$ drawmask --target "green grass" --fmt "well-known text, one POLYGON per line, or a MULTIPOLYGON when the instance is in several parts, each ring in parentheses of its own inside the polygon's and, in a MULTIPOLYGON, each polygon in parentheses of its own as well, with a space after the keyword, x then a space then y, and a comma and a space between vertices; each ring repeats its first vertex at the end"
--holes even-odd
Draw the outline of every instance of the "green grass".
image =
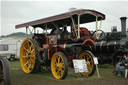
POLYGON ((68 74, 65 80, 58 80, 54 79, 50 71, 46 70, 42 70, 41 72, 34 74, 26 74, 23 72, 22 71, 20 67, 19 61, 13 61, 15 62, 10 62, 11 72, 11 77, 12 85, 86 85, 84 84, 89 85, 127 85, 128 83, 128 77, 127 79, 120 77, 118 77, 112 74, 113 66, 111 65, 101 65, 97 66, 99 67, 100 76, 101 76, 99 79, 96 72, 92 77, 86 77, 79 75, 81 74, 76 75, 78 76, 76 79, 75 75, 74 70, 70 68, 69 69, 68 74))

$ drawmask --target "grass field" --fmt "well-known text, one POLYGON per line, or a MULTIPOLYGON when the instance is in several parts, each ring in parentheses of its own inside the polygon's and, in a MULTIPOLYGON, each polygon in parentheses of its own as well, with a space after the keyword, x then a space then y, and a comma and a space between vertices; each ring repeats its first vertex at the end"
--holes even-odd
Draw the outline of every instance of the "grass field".
POLYGON ((74 73, 73 69, 69 68, 68 76, 67 76, 65 80, 57 80, 53 78, 51 72, 47 70, 43 70, 40 72, 36 74, 27 74, 23 73, 20 67, 19 61, 12 61, 14 62, 10 62, 11 72, 11 77, 12 85, 128 85, 128 78, 126 79, 122 77, 118 77, 112 74, 112 69, 113 69, 112 65, 101 65, 99 66, 99 70, 101 78, 99 78, 97 77, 97 73, 96 73, 91 77, 86 77, 79 75, 78 75, 77 79, 74 75, 74 73))

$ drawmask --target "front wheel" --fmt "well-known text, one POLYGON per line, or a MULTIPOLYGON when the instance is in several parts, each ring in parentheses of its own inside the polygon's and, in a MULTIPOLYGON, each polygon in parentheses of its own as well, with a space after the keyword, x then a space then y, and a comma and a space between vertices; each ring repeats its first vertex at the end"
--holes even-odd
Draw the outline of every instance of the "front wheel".
POLYGON ((51 70, 53 77, 55 77, 57 79, 63 79, 67 76, 68 70, 68 62, 66 57, 62 52, 58 52, 56 53, 52 56, 51 63, 51 70))
POLYGON ((33 73, 38 72, 40 67, 40 63, 38 59, 39 55, 39 46, 35 43, 37 43, 35 40, 31 39, 28 39, 24 40, 24 41, 21 46, 20 51, 20 64, 23 71, 24 72, 30 74, 28 73, 33 73))
POLYGON ((79 55, 79 59, 85 59, 86 60, 86 64, 88 69, 88 72, 86 73, 80 73, 84 76, 91 76, 95 73, 96 69, 96 66, 95 66, 93 58, 95 56, 89 51, 85 51, 83 52, 79 55))

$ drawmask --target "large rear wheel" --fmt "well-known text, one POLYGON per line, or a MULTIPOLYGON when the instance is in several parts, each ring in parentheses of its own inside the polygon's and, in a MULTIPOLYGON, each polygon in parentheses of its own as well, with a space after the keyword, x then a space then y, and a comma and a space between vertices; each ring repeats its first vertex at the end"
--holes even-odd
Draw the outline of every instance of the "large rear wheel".
POLYGON ((61 52, 59 52, 55 53, 52 57, 51 62, 51 70, 53 77, 55 77, 57 79, 63 79, 67 76, 68 70, 68 64, 66 56, 61 52))
POLYGON ((3 58, 0 58, 0 85, 11 85, 10 76, 10 69, 7 59, 3 58))
POLYGON ((80 73, 84 76, 91 76, 95 73, 96 69, 96 66, 95 66, 93 58, 95 56, 89 51, 85 51, 83 52, 79 55, 79 59, 85 59, 86 60, 86 64, 88 69, 88 72, 86 73, 80 73))
POLYGON ((40 67, 40 62, 38 61, 39 51, 39 47, 37 46, 37 42, 35 40, 31 39, 28 39, 24 40, 24 41, 21 47, 20 52, 20 61, 21 67, 23 71, 23 72, 27 73, 31 73, 38 72, 40 67))

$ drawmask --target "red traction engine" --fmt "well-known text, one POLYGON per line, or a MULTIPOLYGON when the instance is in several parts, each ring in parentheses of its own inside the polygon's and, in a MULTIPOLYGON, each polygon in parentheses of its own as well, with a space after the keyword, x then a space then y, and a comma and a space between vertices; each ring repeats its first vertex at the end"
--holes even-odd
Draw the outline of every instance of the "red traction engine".
POLYGON ((33 37, 25 39, 21 47, 20 52, 20 62, 23 72, 28 73, 38 72, 39 71, 41 66, 47 66, 51 67, 51 72, 54 78, 55 77, 57 79, 63 79, 67 76, 68 72, 68 66, 73 67, 72 62, 73 59, 85 59, 87 64, 88 72, 86 73, 81 73, 82 75, 87 76, 91 76, 93 75, 95 71, 95 67, 93 59, 94 55, 90 51, 86 49, 86 46, 90 46, 94 45, 94 41, 96 38, 95 36, 91 36, 91 32, 86 28, 82 27, 80 27, 80 24, 92 22, 96 21, 96 23, 101 20, 103 20, 105 19, 105 15, 99 12, 93 10, 79 9, 81 10, 77 10, 69 12, 54 16, 37 20, 30 22, 22 24, 16 25, 16 28, 26 27, 26 32, 28 32, 29 26, 32 26, 34 30, 34 32, 31 31, 33 37), (39 33, 37 32, 37 28, 41 28, 43 31, 43 33, 39 33))

